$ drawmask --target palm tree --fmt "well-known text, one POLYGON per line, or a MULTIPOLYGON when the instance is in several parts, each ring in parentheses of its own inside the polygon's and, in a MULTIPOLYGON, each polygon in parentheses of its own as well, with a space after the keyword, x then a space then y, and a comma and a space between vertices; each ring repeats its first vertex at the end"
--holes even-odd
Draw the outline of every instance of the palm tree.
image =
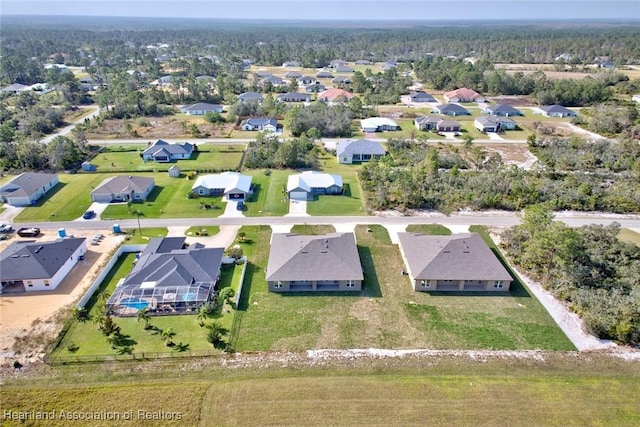
POLYGON ((223 341, 222 338, 226 331, 219 322, 214 322, 206 326, 209 330, 207 334, 207 340, 215 346, 217 346, 223 341))
POLYGON ((165 342, 166 342, 166 346, 170 347, 174 345, 172 338, 175 334, 172 329, 173 328, 167 328, 162 331, 161 336, 161 340, 165 342))
POLYGON ((138 322, 143 321, 144 321, 144 329, 146 330, 150 328, 150 319, 149 308, 145 307, 139 310, 138 311, 136 316, 138 322))
POLYGON ((204 327, 205 321, 208 315, 207 310, 208 312, 208 308, 206 304, 202 304, 198 309, 198 313, 197 317, 199 324, 200 327, 204 327))

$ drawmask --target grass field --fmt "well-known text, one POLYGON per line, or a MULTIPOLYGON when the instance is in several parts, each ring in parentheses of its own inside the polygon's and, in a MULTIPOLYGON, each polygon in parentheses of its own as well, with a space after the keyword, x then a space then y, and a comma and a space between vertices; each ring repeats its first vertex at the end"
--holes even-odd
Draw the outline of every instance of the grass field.
POLYGON ((151 161, 143 161, 139 154, 147 147, 143 143, 134 145, 124 145, 106 149, 90 161, 96 166, 98 172, 120 172, 124 171, 137 172, 156 172, 167 171, 171 166, 176 165, 183 171, 196 170, 207 170, 216 171, 235 170, 239 168, 244 145, 231 145, 225 146, 199 144, 199 151, 193 154, 191 159, 165 163, 159 163, 151 161))
POLYGON ((335 216, 342 215, 366 215, 363 203, 362 192, 356 172, 345 172, 341 173, 344 191, 342 195, 318 195, 314 200, 307 203, 307 213, 311 215, 320 216, 324 216, 331 215, 335 216))
POLYGON ((199 234, 202 235, 202 231, 206 231, 206 235, 211 236, 218 234, 220 230, 219 226, 192 226, 185 231, 185 235, 188 236, 195 236, 199 234))
POLYGON ((149 363, 131 362, 103 365, 64 366, 29 374, 12 375, 4 380, 0 395, 4 411, 56 411, 56 419, 39 423, 35 421, 13 421, 4 416, 3 426, 28 425, 67 426, 69 421, 60 419, 60 411, 108 411, 119 414, 134 410, 132 421, 94 420, 92 426, 133 425, 205 426, 336 425, 442 425, 577 426, 596 425, 631 426, 640 424, 640 370, 638 364, 596 354, 545 353, 541 359, 447 357, 419 358, 415 357, 352 359, 311 363, 307 360, 282 362, 259 358, 253 363, 232 358, 223 362, 211 359, 201 359, 188 363, 176 360, 149 363), (180 414, 180 420, 147 421, 139 419, 137 410, 180 414))
POLYGON ((160 227, 156 228, 152 227, 142 227, 141 229, 133 228, 125 230, 120 230, 127 234, 125 238, 125 244, 144 244, 148 243, 150 238, 159 237, 165 237, 168 233, 168 229, 165 227, 160 227))
POLYGON ((336 232, 334 225, 323 225, 301 224, 297 224, 292 227, 291 232, 304 235, 321 235, 336 232))
POLYGON ((513 286, 513 291, 504 295, 462 295, 439 293, 419 293, 412 290, 406 277, 401 274, 403 265, 397 246, 392 244, 385 229, 380 226, 357 226, 356 233, 361 261, 365 276, 364 290, 358 293, 276 294, 268 292, 264 274, 267 263, 270 231, 267 227, 250 229, 247 233, 251 240, 250 268, 247 273, 248 280, 240 306, 244 313, 236 349, 240 351, 257 350, 281 350, 300 351, 311 348, 388 348, 533 349, 574 350, 573 346, 557 326, 540 303, 526 291, 519 282, 513 286))
POLYGON ((245 215, 250 216, 282 216, 288 213, 289 203, 286 199, 286 195, 285 190, 287 182, 287 178, 293 171, 270 171, 269 175, 265 174, 265 170, 249 170, 241 172, 252 176, 252 183, 254 186, 254 193, 247 201, 245 215))

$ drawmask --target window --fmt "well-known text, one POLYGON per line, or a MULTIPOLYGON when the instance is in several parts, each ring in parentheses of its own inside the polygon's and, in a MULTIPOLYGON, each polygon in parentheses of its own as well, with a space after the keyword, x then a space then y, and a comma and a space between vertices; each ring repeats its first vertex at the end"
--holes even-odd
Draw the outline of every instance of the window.
POLYGON ((347 280, 346 287, 355 287, 355 284, 353 280, 349 280, 348 282, 347 280))
POLYGON ((421 280, 420 283, 421 287, 430 287, 430 282, 427 280, 421 280))
POLYGON ((204 189, 199 189, 198 192, 200 195, 204 195, 205 193, 204 189))
POLYGON ((494 282, 494 288, 503 288, 503 282, 502 280, 498 280, 494 282))
POLYGON ((283 288, 283 284, 282 281, 279 281, 274 284, 274 288, 283 288))
POLYGON ((44 284, 46 287, 50 286, 50 284, 49 280, 44 280, 44 284))
POLYGON ((29 287, 33 287, 33 285, 32 281, 27 281, 27 286, 29 287))

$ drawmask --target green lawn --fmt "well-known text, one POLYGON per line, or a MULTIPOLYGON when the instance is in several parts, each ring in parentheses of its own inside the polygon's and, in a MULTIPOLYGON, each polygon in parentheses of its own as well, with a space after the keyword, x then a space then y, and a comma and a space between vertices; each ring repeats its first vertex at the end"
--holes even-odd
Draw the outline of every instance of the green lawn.
POLYGON ((125 244, 147 244, 150 238, 159 237, 165 237, 168 233, 168 229, 165 227, 156 228, 150 227, 142 227, 141 229, 133 228, 125 230, 120 230, 126 234, 125 239, 125 244))
POLYGON ((452 234, 451 230, 440 224, 409 224, 406 229, 407 232, 416 233, 420 233, 428 235, 450 235, 452 234))
POLYGON ((223 145, 199 144, 199 151, 193 154, 191 159, 167 163, 158 163, 150 161, 143 161, 139 154, 147 147, 143 144, 130 144, 115 147, 110 150, 106 149, 90 161, 97 167, 97 172, 121 172, 125 171, 136 172, 156 172, 167 171, 171 166, 176 165, 183 171, 196 170, 208 170, 213 171, 238 170, 244 149, 244 145, 233 144, 223 145))
MULTIPOLYGON (((130 354, 141 357, 143 353, 176 353, 192 351, 213 350, 213 346, 206 340, 207 329, 200 326, 196 314, 186 314, 170 316, 152 316, 150 321, 151 329, 145 330, 135 317, 114 317, 116 324, 120 326, 124 337, 123 343, 115 350, 108 344, 104 336, 92 321, 80 322, 74 320, 64 338, 51 355, 52 360, 94 356, 119 355, 125 358, 130 354), (169 348, 160 338, 162 331, 170 327, 174 332, 173 340, 176 345, 169 348), (75 352, 67 349, 70 343, 76 344, 78 348, 75 352)), ((123 254, 86 306, 92 319, 98 314, 98 307, 103 295, 112 294, 118 281, 130 272, 136 254, 123 254)), ((220 289, 231 285, 237 292, 239 285, 239 279, 242 266, 224 265, 221 270, 220 289)), ((218 307, 206 322, 217 321, 228 330, 231 326, 233 311, 228 305, 218 307)))
POLYGON ((303 235, 321 235, 331 233, 335 233, 336 231, 334 225, 324 225, 302 224, 297 224, 292 227, 291 232, 303 235))
POLYGON ((294 172, 287 170, 281 171, 277 170, 271 171, 269 175, 265 174, 265 170, 248 170, 241 173, 253 176, 252 183, 254 186, 254 193, 247 201, 245 215, 250 216, 282 216, 288 213, 289 203, 286 199, 286 192, 285 192, 288 176, 294 172))
POLYGON ((307 203, 307 213, 317 216, 338 215, 366 215, 363 204, 362 192, 357 174, 357 172, 344 172, 340 174, 343 180, 344 193, 341 195, 318 195, 314 200, 307 203))
POLYGON ((574 348, 538 301, 518 283, 508 295, 482 295, 428 294, 413 291, 407 278, 401 274, 403 265, 397 246, 392 244, 385 229, 380 226, 357 226, 356 233, 361 261, 365 276, 365 288, 361 293, 311 294, 276 294, 268 292, 264 273, 268 259, 270 228, 244 227, 251 242, 244 252, 249 254, 250 264, 241 308, 244 312, 236 347, 238 351, 261 350, 283 350, 300 351, 311 348, 367 348, 506 349, 534 349, 573 350, 574 348))
POLYGON ((218 234, 220 230, 219 226, 192 226, 186 230, 185 235, 188 236, 206 235, 211 236, 218 234), (203 235, 203 231, 207 233, 203 235))

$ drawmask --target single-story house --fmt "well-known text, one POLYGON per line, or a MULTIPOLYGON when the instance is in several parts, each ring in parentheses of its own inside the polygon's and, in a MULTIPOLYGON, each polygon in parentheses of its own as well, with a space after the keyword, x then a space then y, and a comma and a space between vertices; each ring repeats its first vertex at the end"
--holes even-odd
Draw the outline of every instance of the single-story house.
POLYGON ((436 124, 435 128, 437 132, 459 132, 461 129, 461 125, 457 121, 453 120, 440 119, 436 124))
POLYGON ((386 131, 396 131, 399 127, 397 123, 393 120, 389 118, 381 117, 373 117, 361 120, 361 128, 364 132, 368 133, 386 131))
POLYGON ((172 144, 162 140, 158 140, 143 151, 142 156, 145 161, 166 162, 175 161, 181 159, 190 159, 194 149, 194 145, 190 143, 179 144, 179 143, 172 144))
POLYGON ((476 128, 482 132, 497 132, 501 130, 511 130, 515 129, 517 125, 515 121, 507 117, 495 116, 489 116, 487 117, 477 117, 474 121, 476 128))
POLYGON ((318 94, 318 101, 331 103, 342 102, 348 101, 353 98, 354 95, 350 92, 339 88, 332 88, 318 94))
POLYGON ((332 78, 332 83, 335 84, 351 84, 352 80, 348 77, 344 76, 338 76, 333 79, 332 78))
POLYGON ((169 85, 174 82, 174 77, 169 75, 165 75, 167 76, 163 76, 158 79, 150 83, 153 85, 160 86, 164 86, 169 85))
POLYGON ((334 78, 334 76, 331 72, 327 71, 321 71, 316 74, 316 78, 321 79, 321 78, 330 79, 334 78))
POLYGON ((335 59, 330 62, 329 67, 334 69, 341 66, 346 66, 347 62, 344 60, 339 59, 335 59))
POLYGON ((300 62, 293 60, 289 61, 285 61, 282 65, 282 67, 286 68, 289 67, 299 67, 301 66, 300 62))
POLYGON ((388 60, 388 61, 383 62, 380 66, 381 71, 386 71, 392 68, 396 68, 397 64, 397 62, 392 60, 388 60))
POLYGON ((276 97, 276 101, 283 102, 310 102, 311 96, 305 93, 290 92, 288 93, 281 94, 276 97))
POLYGON ((466 115, 472 115, 469 111, 463 107, 457 104, 442 104, 436 106, 432 112, 440 114, 453 116, 466 115))
POLYGON ((340 73, 350 73, 354 72, 354 69, 345 65, 339 65, 334 67, 335 72, 340 73))
POLYGON ((267 78, 272 76, 273 75, 269 72, 263 70, 259 70, 255 72, 255 75, 262 79, 267 78))
POLYGON ((508 291, 513 279, 479 234, 475 233, 463 233, 444 236, 405 232, 398 234, 400 251, 414 291, 508 291))
POLYGON ((420 116, 414 119, 414 124, 418 130, 429 131, 435 129, 438 122, 443 119, 439 116, 420 116))
POLYGON ((155 182, 153 178, 142 177, 138 176, 130 176, 118 175, 103 180, 102 183, 91 192, 91 201, 103 203, 117 202, 144 201, 151 192, 155 186, 155 182))
POLYGON ((358 140, 353 140, 339 141, 336 147, 336 155, 339 163, 346 164, 351 164, 354 162, 366 162, 372 159, 379 159, 387 153, 381 143, 365 139, 360 139, 358 140))
POLYGON ((287 71, 289 72, 285 73, 285 78, 291 79, 292 78, 299 79, 297 78, 302 77, 302 75, 300 72, 296 71, 287 71))
POLYGON ((201 103, 198 103, 187 106, 183 106, 181 109, 181 112, 189 115, 204 115, 210 112, 221 113, 223 112, 224 106, 217 104, 201 103))
POLYGON ((423 91, 414 91, 416 92, 411 92, 409 95, 410 101, 414 103, 431 102, 437 102, 437 100, 431 95, 423 91))
POLYGON ((315 84, 310 84, 305 86, 305 92, 310 93, 318 93, 322 92, 326 90, 326 86, 323 84, 317 83, 313 83, 315 84))
POLYGON ((86 238, 65 238, 49 242, 27 241, 15 241, 0 254, 0 293, 12 290, 23 291, 44 291, 56 289, 78 261, 87 251, 86 238))
POLYGON ((317 79, 315 77, 305 76, 301 76, 297 78, 299 85, 304 86, 305 86, 317 83, 317 79))
POLYGON ((12 180, 0 186, 0 202, 6 203, 12 206, 26 206, 33 205, 50 190, 59 183, 58 175, 53 174, 25 172, 12 179, 12 180))
POLYGON ((637 102, 640 103, 640 94, 634 94, 631 99, 633 102, 637 102))
POLYGON ((238 96, 239 101, 244 103, 251 102, 262 102, 263 98, 263 95, 259 93, 255 92, 246 92, 239 95, 238 96))
POLYGON ((31 89, 31 87, 29 86, 17 83, 16 83, 3 87, 0 91, 4 93, 9 93, 16 94, 31 89))
POLYGON ((544 115, 548 117, 576 117, 577 113, 563 106, 555 104, 557 105, 543 106, 537 109, 544 115))
POLYGON ((223 196, 228 200, 245 200, 252 191, 251 187, 252 179, 251 175, 242 175, 236 172, 229 171, 218 174, 213 174, 198 176, 191 190, 200 196, 223 196))
POLYGON ((313 200, 315 194, 342 194, 343 188, 343 181, 341 176, 332 174, 324 173, 317 171, 306 171, 299 174, 289 175, 287 183, 287 194, 290 199, 297 200, 313 200))
POLYGON ((507 104, 499 104, 497 105, 490 105, 485 108, 485 112, 490 115, 499 116, 507 116, 505 117, 514 116, 522 116, 523 114, 521 111, 507 104))
POLYGON ((465 88, 460 88, 455 90, 447 92, 444 95, 445 100, 450 103, 463 102, 475 102, 480 103, 485 102, 485 98, 477 92, 471 89, 465 88))
POLYGON ((356 60, 354 64, 357 65, 371 65, 372 63, 372 61, 367 59, 359 59, 361 60, 356 60))
POLYGON ((269 291, 274 292, 355 291, 361 291, 364 277, 358 252, 354 233, 334 233, 323 235, 301 235, 285 233, 273 233, 271 240, 271 244, 266 273, 269 291))
POLYGON ((243 131, 260 131, 277 132, 277 120, 274 118, 266 118, 253 117, 245 119, 241 123, 241 127, 243 131))
POLYGON ((210 82, 214 82, 216 81, 216 77, 208 75, 201 75, 194 78, 198 81, 210 82))
POLYGON ((215 294, 215 286, 219 279, 224 248, 207 248, 199 243, 185 244, 186 237, 163 237, 151 239, 142 252, 129 275, 118 284, 105 305, 117 315, 136 315, 139 309, 147 307, 151 314, 174 313, 194 313, 199 306, 211 300, 215 294))
POLYGON ((273 86, 277 87, 282 85, 285 83, 283 79, 279 77, 275 76, 267 76, 269 77, 265 77, 262 81, 263 84, 269 83, 273 86))

